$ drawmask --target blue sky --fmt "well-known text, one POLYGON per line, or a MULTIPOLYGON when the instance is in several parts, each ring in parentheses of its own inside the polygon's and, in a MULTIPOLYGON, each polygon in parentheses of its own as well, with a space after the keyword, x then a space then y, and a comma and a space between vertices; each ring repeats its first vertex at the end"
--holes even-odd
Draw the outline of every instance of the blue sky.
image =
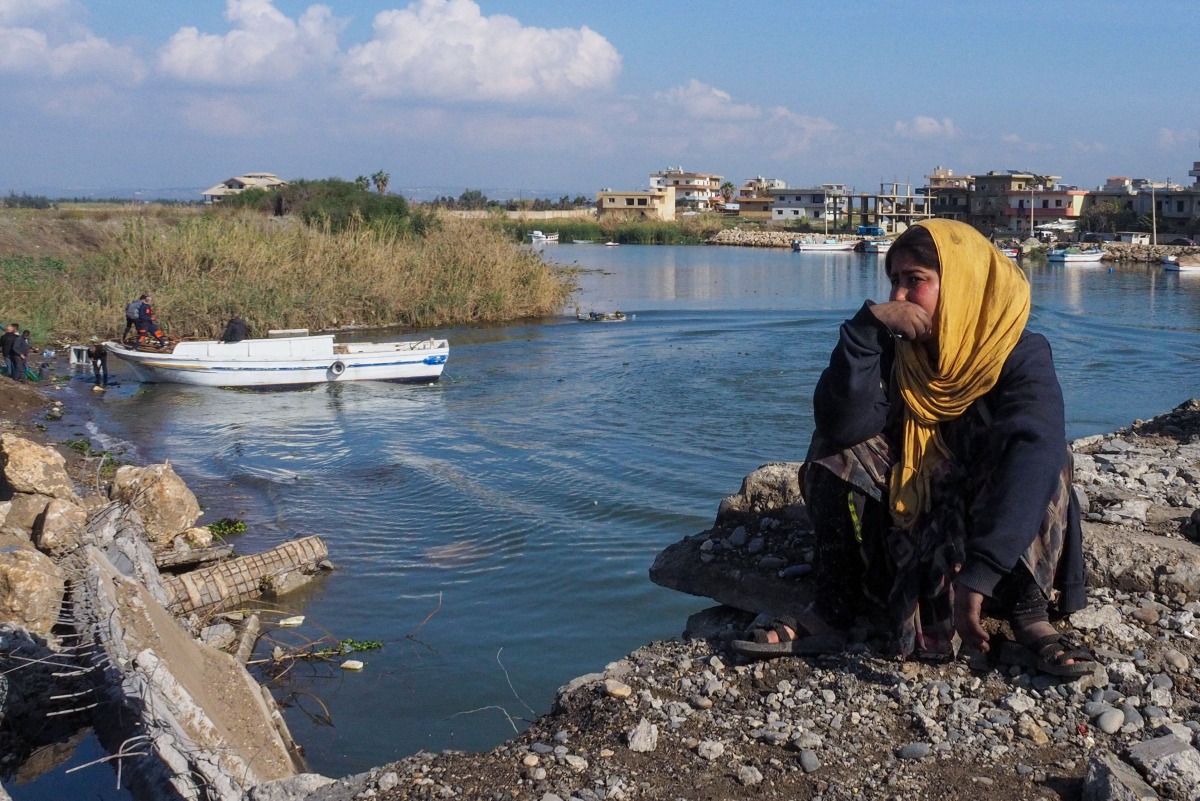
POLYGON ((772 2, 609 2, 506 0, 169 0, 0 0, 0 189, 60 195, 132 191, 187 194, 239 173, 264 170, 289 178, 353 177, 385 169, 397 190, 457 194, 469 186, 495 197, 594 193, 599 187, 644 188, 649 173, 668 166, 721 174, 737 183, 758 174, 797 186, 837 181, 871 192, 883 181, 918 182, 938 164, 961 174, 1011 168, 1063 175, 1064 182, 1090 189, 1113 175, 1191 182, 1186 173, 1200 157, 1200 89, 1195 62, 1199 41, 1194 0, 1147 2, 772 2))

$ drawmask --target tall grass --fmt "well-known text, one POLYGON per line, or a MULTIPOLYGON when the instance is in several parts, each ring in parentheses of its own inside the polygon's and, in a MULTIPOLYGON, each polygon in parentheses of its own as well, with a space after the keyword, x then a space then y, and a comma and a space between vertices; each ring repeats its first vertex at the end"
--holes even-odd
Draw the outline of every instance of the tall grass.
POLYGON ((581 220, 558 220, 505 222, 501 223, 517 241, 525 241, 530 231, 539 230, 545 233, 559 233, 560 242, 611 240, 625 244, 655 244, 664 245, 687 244, 702 244, 726 225, 723 219, 710 214, 682 217, 672 222, 630 219, 619 215, 606 215, 597 221, 581 220))
POLYGON ((472 222, 446 219, 420 238, 390 227, 351 223, 334 231, 327 225, 310 226, 293 219, 246 214, 189 218, 172 225, 141 217, 130 219, 113 247, 67 270, 43 270, 22 300, 27 317, 37 314, 50 321, 48 330, 61 338, 117 334, 123 326, 125 303, 144 292, 151 292, 159 319, 168 335, 217 337, 231 313, 240 312, 257 336, 270 328, 423 327, 495 321, 554 313, 562 308, 572 288, 569 276, 546 265, 538 255, 515 247, 499 232, 472 222))

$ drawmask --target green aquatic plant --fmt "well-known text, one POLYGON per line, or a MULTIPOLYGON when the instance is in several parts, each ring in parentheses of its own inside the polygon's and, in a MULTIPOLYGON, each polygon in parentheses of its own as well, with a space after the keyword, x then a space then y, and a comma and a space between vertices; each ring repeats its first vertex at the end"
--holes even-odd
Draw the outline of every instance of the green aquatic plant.
POLYGON ((235 534, 239 534, 245 532, 247 528, 246 523, 239 519, 226 517, 207 525, 207 527, 212 534, 217 537, 222 539, 235 534))

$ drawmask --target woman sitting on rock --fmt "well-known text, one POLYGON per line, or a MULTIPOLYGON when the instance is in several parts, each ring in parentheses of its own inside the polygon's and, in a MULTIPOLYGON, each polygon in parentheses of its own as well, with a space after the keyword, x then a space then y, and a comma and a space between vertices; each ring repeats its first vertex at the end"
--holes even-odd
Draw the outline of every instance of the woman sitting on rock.
POLYGON ((967 647, 987 653, 992 642, 981 622, 983 611, 1009 619, 1015 641, 999 649, 1001 658, 1056 675, 1077 676, 1092 672, 1095 659, 1049 622, 1049 605, 1066 615, 1086 603, 1078 506, 1071 490, 1072 460, 1065 438, 1063 399, 1046 338, 1025 329, 1030 307, 1030 285, 1021 270, 969 225, 941 219, 921 222, 896 239, 885 264, 892 288, 888 303, 867 302, 841 329, 839 342, 817 385, 814 400, 815 431, 803 475, 804 494, 817 539, 814 563, 815 603, 800 619, 777 619, 732 645, 737 652, 754 656, 826 652, 845 645, 845 632, 863 617, 886 639, 886 648, 901 656, 951 657, 955 632, 967 647))

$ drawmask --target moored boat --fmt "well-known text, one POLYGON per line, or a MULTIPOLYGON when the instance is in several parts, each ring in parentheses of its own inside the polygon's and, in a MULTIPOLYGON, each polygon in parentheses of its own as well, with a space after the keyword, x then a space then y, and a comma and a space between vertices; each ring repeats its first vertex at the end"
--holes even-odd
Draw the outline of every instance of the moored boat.
POLYGON ((843 241, 833 237, 826 238, 821 241, 807 238, 792 239, 791 244, 793 252, 822 251, 852 251, 857 244, 854 240, 843 241))
POLYGON ((137 350, 119 342, 106 342, 108 352, 129 364, 140 381, 150 383, 173 383, 225 387, 261 387, 299 385, 361 380, 378 380, 404 382, 433 382, 439 378, 447 361, 449 348, 447 340, 432 339, 399 342, 335 344, 333 335, 306 335, 243 340, 232 344, 212 341, 186 341, 177 343, 172 350, 137 350))
POLYGON ((1108 251, 1096 248, 1085 250, 1073 247, 1049 250, 1046 256, 1047 260, 1053 262, 1099 262, 1108 251))
POLYGON ((892 242, 888 239, 884 238, 882 239, 868 239, 862 240, 863 252, 868 253, 884 254, 890 249, 892 242))
POLYGON ((534 230, 529 233, 530 244, 555 244, 559 242, 559 233, 545 233, 539 230, 534 230))
POLYGON ((1194 254, 1193 255, 1173 256, 1163 256, 1162 261, 1164 271, 1184 273, 1200 273, 1200 255, 1194 254))

